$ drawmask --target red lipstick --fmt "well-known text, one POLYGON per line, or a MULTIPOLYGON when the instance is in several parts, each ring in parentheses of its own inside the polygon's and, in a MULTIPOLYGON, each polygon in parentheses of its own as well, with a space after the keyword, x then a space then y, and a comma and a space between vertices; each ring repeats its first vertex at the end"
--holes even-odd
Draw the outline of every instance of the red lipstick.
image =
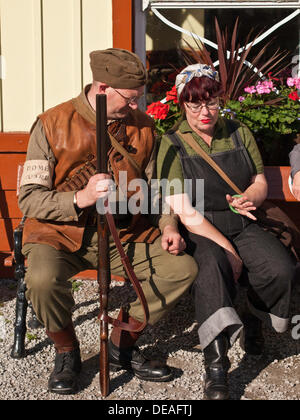
POLYGON ((209 119, 203 119, 202 118, 201 123, 207 124, 211 122, 211 120, 209 119))

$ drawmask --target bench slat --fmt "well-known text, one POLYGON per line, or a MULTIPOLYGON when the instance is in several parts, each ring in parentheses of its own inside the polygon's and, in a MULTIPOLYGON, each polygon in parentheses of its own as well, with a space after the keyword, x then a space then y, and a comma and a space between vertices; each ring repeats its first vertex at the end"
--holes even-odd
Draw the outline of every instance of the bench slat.
POLYGON ((265 175, 267 179, 268 183, 268 199, 275 200, 280 200, 284 201, 293 202, 297 201, 290 191, 288 184, 288 180, 290 173, 290 166, 284 166, 280 167, 278 166, 269 166, 265 168, 265 175))

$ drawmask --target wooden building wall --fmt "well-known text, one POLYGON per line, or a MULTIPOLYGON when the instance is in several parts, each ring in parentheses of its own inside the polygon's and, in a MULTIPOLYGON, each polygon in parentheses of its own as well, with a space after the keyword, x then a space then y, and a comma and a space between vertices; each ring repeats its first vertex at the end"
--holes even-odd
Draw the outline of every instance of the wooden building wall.
POLYGON ((40 112, 77 94, 90 79, 89 59, 88 55, 91 50, 112 47, 112 0, 0 0, 1 50, 2 77, 1 82, 1 131, 28 131, 35 118, 40 112))
POLYGON ((89 63, 89 51, 114 47, 133 49, 132 24, 132 8, 133 0, 0 0, 0 278, 13 276, 13 270, 3 266, 3 262, 13 249, 13 230, 18 224, 22 216, 17 204, 16 189, 18 164, 24 162, 29 138, 29 131, 37 115, 55 105, 78 95, 84 86, 91 81, 91 73, 89 63))

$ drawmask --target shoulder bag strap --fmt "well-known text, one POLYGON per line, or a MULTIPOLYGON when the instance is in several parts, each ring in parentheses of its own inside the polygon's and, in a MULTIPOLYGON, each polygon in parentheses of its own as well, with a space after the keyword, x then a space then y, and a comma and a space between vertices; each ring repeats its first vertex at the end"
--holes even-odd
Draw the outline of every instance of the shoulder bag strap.
POLYGON ((226 174, 219 166, 201 147, 193 138, 191 133, 180 133, 180 135, 189 146, 207 162, 221 177, 237 194, 243 194, 241 190, 236 186, 226 174))

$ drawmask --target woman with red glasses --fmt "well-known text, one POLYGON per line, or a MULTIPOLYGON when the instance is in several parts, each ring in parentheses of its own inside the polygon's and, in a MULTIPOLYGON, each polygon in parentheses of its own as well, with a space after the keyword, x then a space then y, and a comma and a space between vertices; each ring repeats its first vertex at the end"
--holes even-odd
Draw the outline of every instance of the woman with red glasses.
POLYGON ((158 176, 179 187, 161 191, 165 201, 179 217, 181 233, 187 245, 186 251, 198 262, 199 272, 193 286, 196 319, 199 325, 198 332, 204 355, 206 375, 204 389, 205 398, 214 400, 229 399, 227 375, 230 364, 227 352, 242 332, 244 349, 253 354, 262 353, 263 337, 257 334, 263 321, 277 332, 285 332, 288 326, 291 286, 295 271, 295 263, 278 239, 259 227, 252 212, 262 204, 267 195, 267 186, 262 159, 253 136, 247 127, 235 120, 229 121, 219 115, 219 99, 223 93, 217 72, 207 65, 195 64, 185 68, 176 78, 176 85, 179 102, 183 112, 183 119, 177 128, 163 136, 158 155, 158 176), (242 321, 234 308, 237 284, 242 272, 248 281, 247 298, 250 311, 246 317, 252 322, 244 332, 242 321), (200 147, 221 168, 243 193, 238 195, 198 152, 200 147), (204 179, 204 202, 195 186, 198 179, 204 179), (193 192, 185 191, 184 180, 192 180, 193 192))

